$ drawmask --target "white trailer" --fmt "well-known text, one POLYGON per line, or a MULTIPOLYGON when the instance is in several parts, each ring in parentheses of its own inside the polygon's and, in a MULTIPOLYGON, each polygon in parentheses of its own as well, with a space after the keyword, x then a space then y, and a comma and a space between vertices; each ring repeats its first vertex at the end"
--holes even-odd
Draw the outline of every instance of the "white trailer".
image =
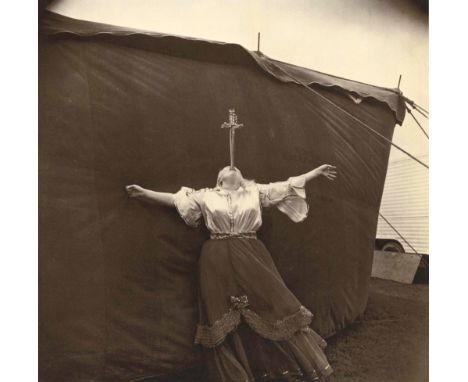
MULTIPOLYGON (((404 158, 391 161, 389 163, 380 210, 376 239, 376 249, 397 252, 417 253, 427 255, 429 254, 429 215, 428 211, 429 189, 429 170, 410 158, 404 158)), ((418 156, 423 162, 428 163, 428 155, 418 156)))

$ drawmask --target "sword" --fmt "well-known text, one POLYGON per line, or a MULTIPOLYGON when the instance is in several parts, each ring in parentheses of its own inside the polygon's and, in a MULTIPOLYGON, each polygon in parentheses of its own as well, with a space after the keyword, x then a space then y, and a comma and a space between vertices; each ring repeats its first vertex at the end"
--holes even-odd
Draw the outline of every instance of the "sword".
POLYGON ((229 122, 224 122, 221 126, 221 128, 225 128, 229 129, 229 134, 230 156, 230 168, 234 170, 234 163, 235 155, 234 157, 235 147, 235 130, 241 127, 243 127, 243 124, 239 124, 237 120, 237 116, 234 109, 229 109, 229 122))

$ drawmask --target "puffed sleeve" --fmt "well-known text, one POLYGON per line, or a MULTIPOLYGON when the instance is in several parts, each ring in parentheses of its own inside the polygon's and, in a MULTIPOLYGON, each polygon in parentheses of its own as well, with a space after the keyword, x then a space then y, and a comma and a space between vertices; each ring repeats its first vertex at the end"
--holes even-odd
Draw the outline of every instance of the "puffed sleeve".
POLYGON ((192 189, 194 188, 185 187, 181 187, 179 191, 174 194, 174 204, 179 214, 188 226, 196 227, 200 224, 202 216, 202 200, 205 189, 197 190, 192 189))
POLYGON ((257 184, 259 190, 260 200, 262 207, 268 207, 274 205, 282 212, 288 216, 293 222, 301 222, 307 217, 309 207, 306 198, 305 186, 306 180, 304 175, 291 177, 284 181, 277 182, 266 184, 257 184))

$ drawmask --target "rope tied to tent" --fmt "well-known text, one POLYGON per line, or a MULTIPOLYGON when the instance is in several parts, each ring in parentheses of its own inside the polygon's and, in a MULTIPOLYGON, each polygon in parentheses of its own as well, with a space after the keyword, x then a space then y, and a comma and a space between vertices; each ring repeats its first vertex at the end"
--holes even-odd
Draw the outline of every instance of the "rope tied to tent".
POLYGON ((411 108, 407 105, 406 104, 406 109, 407 111, 412 117, 418 126, 427 138, 428 140, 429 138, 428 134, 419 122, 412 112, 411 108))
POLYGON ((309 90, 313 92, 334 106, 357 122, 361 125, 381 138, 408 156, 428 169, 430 169, 428 165, 401 147, 390 140, 361 120, 346 110, 341 107, 325 96, 321 94, 315 90, 305 85, 304 86, 309 90))
POLYGON ((379 215, 397 234, 414 252, 414 253, 419 255, 419 254, 416 250, 406 239, 387 219, 383 216, 381 212, 379 212, 379 215))
POLYGON ((417 111, 426 118, 428 118, 429 113, 427 110, 420 106, 412 100, 401 94, 402 97, 406 103, 410 105, 413 109, 417 111))
MULTIPOLYGON (((300 85, 304 87, 309 91, 320 97, 351 118, 359 124, 375 134, 411 158, 426 168, 429 169, 428 165, 401 147, 390 140, 367 124, 331 100, 327 97, 319 93, 319 92, 298 80, 289 73, 281 68, 277 68, 281 71, 294 81, 293 82, 300 85)), ((402 95, 401 91, 398 93, 406 100, 417 106, 414 102, 410 100, 406 97, 402 95)))

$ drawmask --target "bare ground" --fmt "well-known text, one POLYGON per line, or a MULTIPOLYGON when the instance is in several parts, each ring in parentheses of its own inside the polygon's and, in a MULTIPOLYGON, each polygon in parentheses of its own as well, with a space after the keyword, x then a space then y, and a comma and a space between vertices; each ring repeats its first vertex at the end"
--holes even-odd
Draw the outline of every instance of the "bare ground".
POLYGON ((429 326, 429 284, 415 284, 407 285, 392 281, 372 278, 368 305, 362 320, 354 323, 337 335, 327 339, 328 345, 326 353, 335 372, 327 381, 332 382, 424 382, 429 380, 428 374, 429 340, 428 336, 429 326))

